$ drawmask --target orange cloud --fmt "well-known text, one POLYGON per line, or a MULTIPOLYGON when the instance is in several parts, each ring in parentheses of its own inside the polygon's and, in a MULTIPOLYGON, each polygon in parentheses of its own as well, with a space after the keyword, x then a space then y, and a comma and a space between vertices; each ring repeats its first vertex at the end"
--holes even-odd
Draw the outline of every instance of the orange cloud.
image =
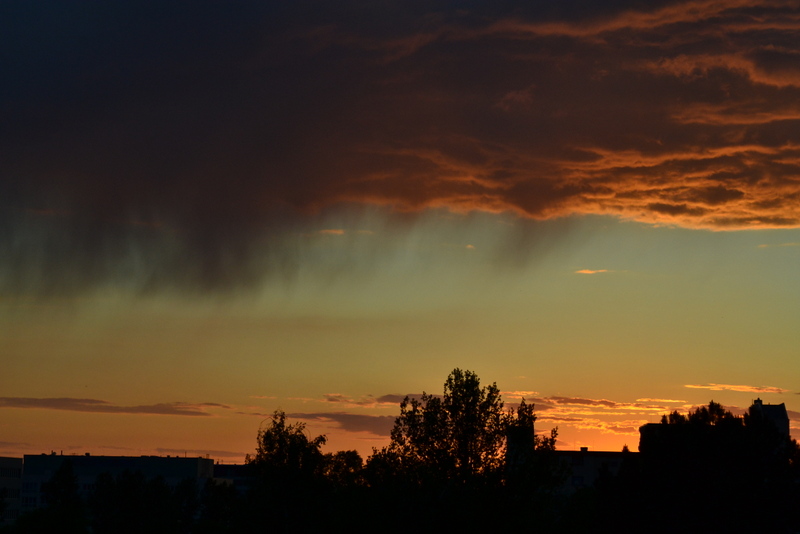
POLYGON ((501 391, 501 395, 505 396, 506 398, 517 399, 526 399, 526 402, 528 397, 534 397, 540 393, 533 391, 501 391))
POLYGON ((575 271, 576 274, 590 274, 605 273, 609 271, 604 269, 597 270, 583 269, 581 270, 575 271))
POLYGON ((116 405, 103 400, 76 398, 37 398, 15 397, 0 397, 0 409, 6 408, 29 409, 43 409, 95 413, 154 415, 205 416, 211 416, 207 409, 214 408, 228 409, 231 407, 218 403, 201 403, 197 404, 180 402, 164 403, 149 405, 125 406, 116 405))
POLYGON ((701 389, 708 389, 714 391, 722 391, 724 390, 740 392, 763 393, 787 393, 791 390, 776 387, 766 386, 736 385, 710 383, 712 384, 698 385, 685 385, 686 388, 701 389))
POLYGON ((341 412, 327 412, 323 413, 288 413, 287 417, 295 418, 310 421, 315 421, 334 424, 341 429, 350 432, 368 432, 375 435, 382 436, 389 436, 394 425, 395 420, 395 416, 353 414, 341 412))
POLYGON ((757 247, 759 248, 763 248, 784 247, 795 247, 800 246, 800 243, 796 242, 789 242, 791 243, 773 244, 762 244, 757 247))

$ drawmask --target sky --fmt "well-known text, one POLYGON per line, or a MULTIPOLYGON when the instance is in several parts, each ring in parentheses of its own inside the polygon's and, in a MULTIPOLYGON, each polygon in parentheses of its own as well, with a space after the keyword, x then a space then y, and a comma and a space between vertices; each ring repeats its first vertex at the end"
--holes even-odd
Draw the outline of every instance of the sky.
POLYGON ((560 449, 637 450, 639 425, 716 400, 739 415, 757 398, 787 405, 795 438, 800 431, 800 2, 764 0, 616 1, 264 1, 76 2, 11 0, 0 3, 0 358, 0 456, 56 451, 115 455, 168 454, 206 455, 232 464, 255 450, 257 432, 277 408, 329 440, 324 450, 356 449, 365 457, 386 444, 403 396, 439 392, 453 368, 474 370, 485 384, 496 383, 508 408, 523 400, 536 405, 538 433, 558 427, 560 449))

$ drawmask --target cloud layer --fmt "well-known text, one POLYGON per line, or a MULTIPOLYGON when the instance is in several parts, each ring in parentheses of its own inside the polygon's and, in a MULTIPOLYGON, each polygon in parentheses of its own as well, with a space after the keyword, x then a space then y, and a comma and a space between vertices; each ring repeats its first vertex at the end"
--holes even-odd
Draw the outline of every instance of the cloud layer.
POLYGON ((697 385, 685 385, 684 387, 696 389, 708 389, 714 391, 722 391, 724 390, 740 392, 763 393, 787 393, 791 390, 770 386, 737 385, 709 383, 711 384, 697 385))
POLYGON ((86 283, 145 272, 152 286, 189 284, 200 287, 236 286, 271 272, 291 270, 295 259, 285 237, 298 229, 337 237, 342 230, 307 223, 332 206, 377 205, 399 214, 435 208, 513 212, 524 218, 543 219, 576 214, 606 214, 652 223, 716 229, 796 227, 800 224, 800 17, 796 3, 772 0, 617 2, 588 7, 585 2, 538 3, 505 1, 465 6, 455 2, 320 2, 242 2, 235 5, 176 2, 132 5, 45 1, 32 4, 20 0, 4 3, 0 40, 6 58, 0 129, 0 289, 50 284, 62 289, 68 276, 86 283))
POLYGON ((395 422, 396 416, 390 415, 374 415, 356 414, 341 412, 327 412, 323 413, 291 413, 286 416, 308 421, 313 421, 325 423, 334 423, 342 430, 349 432, 367 432, 379 436, 388 437, 390 434, 395 422))
POLYGON ((37 409, 63 410, 80 412, 126 414, 155 415, 200 416, 211 416, 207 409, 214 408, 220 408, 227 409, 227 406, 216 403, 205 403, 195 404, 179 402, 132 406, 122 406, 113 404, 106 401, 95 399, 71 398, 39 398, 17 397, 0 397, 0 408, 37 409))

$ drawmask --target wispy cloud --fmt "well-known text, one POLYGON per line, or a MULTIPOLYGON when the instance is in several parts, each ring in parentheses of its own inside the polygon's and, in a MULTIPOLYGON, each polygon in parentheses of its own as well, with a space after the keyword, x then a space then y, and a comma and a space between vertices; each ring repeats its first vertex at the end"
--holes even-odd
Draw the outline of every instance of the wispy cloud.
POLYGON ((595 430, 606 434, 635 435, 641 425, 651 421, 655 417, 673 410, 669 403, 682 402, 669 399, 656 399, 646 398, 638 399, 634 402, 625 402, 608 399, 598 399, 574 396, 546 396, 528 399, 535 405, 538 424, 553 424, 562 429, 569 428, 580 430, 595 430))
POLYGON ((763 248, 784 247, 796 247, 800 246, 800 242, 788 242, 790 243, 772 244, 762 244, 757 247, 759 248, 763 248))
POLYGON ((575 271, 576 274, 594 274, 610 272, 608 270, 604 269, 594 270, 586 269, 583 269, 575 271))
POLYGON ((0 397, 0 408, 33 409, 42 409, 59 410, 80 412, 151 415, 204 416, 212 415, 208 410, 214 408, 229 409, 229 406, 217 403, 187 403, 183 402, 161 403, 149 405, 123 406, 96 399, 68 398, 36 398, 14 397, 0 397))
POLYGON ((372 415, 355 414, 340 412, 327 412, 325 413, 291 413, 286 416, 303 420, 337 424, 338 428, 350 432, 367 432, 379 436, 389 436, 396 420, 396 416, 372 415))
POLYGON ((791 391, 789 390, 777 387, 769 386, 736 385, 735 385, 710 383, 701 385, 695 384, 685 385, 686 388, 699 389, 706 389, 714 391, 725 391, 723 390, 740 392, 763 393, 787 393, 791 391))
POLYGON ((665 403, 686 403, 686 400, 669 399, 651 398, 641 398, 636 400, 636 402, 644 402, 665 403))
POLYGON ((365 395, 357 398, 337 393, 323 394, 323 402, 332 403, 336 403, 353 407, 362 407, 373 408, 386 406, 399 405, 406 397, 414 399, 422 398, 422 394, 409 394, 405 395, 395 394, 387 394, 376 397, 373 395, 365 395))
POLYGON ((304 402, 305 403, 318 401, 318 399, 311 397, 287 397, 287 400, 298 401, 304 402))
POLYGON ((0 441, 0 449, 17 448, 28 448, 32 447, 32 444, 25 442, 18 442, 0 441))
POLYGON ((347 402, 349 403, 353 401, 341 394, 324 394, 323 397, 328 402, 333 402, 337 403, 342 402, 347 402))
POLYGON ((532 399, 537 403, 537 407, 541 405, 546 409, 547 408, 568 406, 573 407, 586 407, 594 409, 611 410, 659 411, 667 409, 664 405, 641 402, 620 402, 607 399, 595 399, 580 397, 554 396, 550 396, 532 399))
POLYGON ((589 417, 575 418, 577 417, 556 417, 544 416, 539 419, 545 421, 559 423, 565 423, 572 427, 582 430, 599 430, 604 433, 627 435, 638 435, 638 428, 649 421, 645 419, 629 419, 608 421, 597 418, 589 417))
POLYGON ((410 398, 420 398, 422 394, 411 394, 407 395, 393 394, 387 394, 377 397, 376 399, 379 403, 392 404, 399 405, 405 398, 407 396, 410 398))
POLYGON ((505 398, 516 399, 525 399, 527 403, 527 400, 529 398, 535 397, 540 394, 536 391, 501 391, 501 395, 505 398))

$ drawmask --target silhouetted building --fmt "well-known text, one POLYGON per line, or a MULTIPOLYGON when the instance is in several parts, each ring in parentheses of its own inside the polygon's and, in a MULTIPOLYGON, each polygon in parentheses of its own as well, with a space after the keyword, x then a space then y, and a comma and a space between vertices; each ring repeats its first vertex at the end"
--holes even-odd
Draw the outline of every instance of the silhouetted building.
POLYGON ((790 433, 790 422, 786 408, 784 403, 775 405, 771 404, 764 404, 760 398, 757 398, 752 404, 749 409, 749 413, 751 417, 758 417, 771 422, 783 437, 789 437, 790 433))
POLYGON ((619 472, 626 455, 633 455, 637 453, 610 451, 589 451, 587 447, 582 447, 577 451, 554 451, 553 453, 565 468, 567 473, 567 477, 559 492, 569 495, 583 488, 593 487, 603 476, 616 476, 619 472))
POLYGON ((214 464, 213 471, 215 481, 233 486, 239 494, 244 494, 251 486, 255 478, 251 466, 246 464, 219 464, 214 464))
POLYGON ((0 457, 0 498, 4 503, 0 510, 0 526, 12 523, 16 520, 20 512, 20 499, 22 483, 22 472, 23 462, 22 458, 0 457))
POLYGON ((81 456, 66 456, 53 454, 24 455, 22 467, 21 510, 26 511, 46 505, 42 484, 49 482, 65 461, 70 461, 77 482, 79 495, 84 498, 88 497, 93 489, 98 475, 105 473, 115 476, 128 472, 134 473, 139 472, 147 479, 162 477, 167 485, 173 488, 183 481, 188 479, 197 482, 199 487, 214 476, 214 461, 207 458, 193 458, 146 456, 137 457, 115 456, 92 456, 88 454, 81 456))

